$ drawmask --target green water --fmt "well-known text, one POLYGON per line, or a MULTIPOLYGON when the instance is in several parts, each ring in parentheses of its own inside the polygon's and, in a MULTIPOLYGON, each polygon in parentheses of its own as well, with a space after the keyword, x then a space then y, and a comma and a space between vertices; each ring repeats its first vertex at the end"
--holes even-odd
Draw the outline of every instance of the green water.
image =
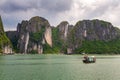
POLYGON ((97 56, 97 62, 92 64, 83 64, 82 61, 82 56, 76 55, 9 55, 5 56, 0 56, 0 80, 120 80, 120 56, 97 56))

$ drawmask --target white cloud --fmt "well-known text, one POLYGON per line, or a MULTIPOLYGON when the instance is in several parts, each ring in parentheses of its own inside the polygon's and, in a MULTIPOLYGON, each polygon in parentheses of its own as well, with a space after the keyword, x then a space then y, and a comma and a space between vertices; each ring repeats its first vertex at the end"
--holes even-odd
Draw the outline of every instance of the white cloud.
POLYGON ((119 19, 120 17, 120 1, 118 0, 1 0, 0 5, 0 13, 2 16, 4 24, 6 30, 11 29, 15 29, 17 25, 17 23, 21 22, 23 20, 29 20, 31 17, 36 16, 40 16, 45 18, 49 21, 51 25, 57 25, 62 21, 67 20, 69 23, 74 24, 78 21, 80 20, 87 19, 100 19, 105 20, 110 22, 115 26, 120 27, 119 19))

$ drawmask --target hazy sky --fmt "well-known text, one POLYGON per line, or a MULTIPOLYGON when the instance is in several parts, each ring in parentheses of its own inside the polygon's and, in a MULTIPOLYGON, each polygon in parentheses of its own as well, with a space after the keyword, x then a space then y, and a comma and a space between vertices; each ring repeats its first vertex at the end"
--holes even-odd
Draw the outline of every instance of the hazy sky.
POLYGON ((110 22, 115 26, 119 27, 120 29, 120 0, 0 0, 0 14, 2 17, 3 22, 5 31, 6 30, 15 30, 17 26, 17 24, 21 22, 23 20, 29 20, 31 17, 36 16, 40 16, 45 18, 49 21, 52 26, 54 26, 58 25, 61 21, 65 21, 65 20, 74 25, 77 21, 85 19, 98 19, 105 20, 110 22))

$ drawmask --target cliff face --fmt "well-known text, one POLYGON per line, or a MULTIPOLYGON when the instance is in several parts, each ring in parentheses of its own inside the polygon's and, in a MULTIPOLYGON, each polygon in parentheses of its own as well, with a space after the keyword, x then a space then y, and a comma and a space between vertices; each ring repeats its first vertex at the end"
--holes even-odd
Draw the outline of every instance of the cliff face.
POLYGON ((103 21, 97 20, 90 20, 92 21, 88 20, 83 20, 85 21, 80 21, 76 24, 74 28, 76 37, 81 37, 81 39, 92 40, 103 40, 108 41, 109 40, 116 39, 118 34, 114 27, 113 27, 111 23, 103 21))
POLYGON ((52 34, 51 27, 47 27, 44 34, 44 37, 47 43, 52 47, 52 34))
POLYGON ((6 34, 7 38, 8 37, 12 44, 13 48, 14 51, 17 52, 18 52, 17 46, 18 42, 18 32, 16 31, 7 31, 6 34))
POLYGON ((3 25, 2 20, 0 15, 0 53, 4 53, 7 54, 12 53, 12 48, 10 40, 8 39, 5 33, 3 27, 3 25))
MULTIPOLYGON (((119 32, 120 30, 115 28, 111 23, 99 20, 85 20, 77 22, 73 29, 71 30, 68 36, 68 46, 69 50, 75 50, 79 48, 79 49, 84 45, 87 43, 84 41, 95 41, 93 42, 98 41, 100 41, 107 42, 118 39, 120 38, 119 32)), ((97 46, 96 44, 95 46, 97 46)))
POLYGON ((53 45, 57 47, 59 47, 60 51, 60 52, 64 53, 66 49, 67 46, 68 34, 73 27, 73 25, 70 25, 67 21, 63 21, 55 28, 53 28, 54 33, 53 36, 54 34, 53 39, 53 45), (56 32, 55 33, 55 31, 56 31, 56 32))
POLYGON ((17 27, 17 30, 19 34, 18 46, 20 53, 27 53, 36 52, 40 54, 43 53, 43 45, 46 44, 47 44, 52 47, 52 37, 51 28, 49 22, 45 19, 41 17, 39 17, 37 16, 32 18, 28 21, 22 21, 22 23, 19 23, 17 27))
MULTIPOLYGON (((45 19, 37 16, 32 18, 28 21, 23 21, 17 25, 17 31, 10 32, 6 32, 7 35, 10 39, 14 47, 13 48, 18 50, 19 53, 40 53, 38 54, 45 53, 69 53, 67 54, 74 53, 80 53, 84 52, 89 53, 120 53, 120 33, 120 29, 119 29, 115 27, 110 23, 105 21, 99 20, 88 20, 78 21, 74 26, 69 24, 67 21, 64 21, 60 23, 57 27, 51 27, 48 21, 45 19)), ((6 50, 8 49, 3 49, 6 50)))
POLYGON ((64 21, 62 22, 57 26, 59 31, 60 38, 63 40, 66 40, 68 32, 69 24, 67 21, 64 21))
POLYGON ((60 39, 66 41, 67 39, 68 34, 70 30, 71 30, 73 26, 72 25, 68 25, 70 24, 66 21, 64 21, 60 23, 57 27, 59 31, 60 39))

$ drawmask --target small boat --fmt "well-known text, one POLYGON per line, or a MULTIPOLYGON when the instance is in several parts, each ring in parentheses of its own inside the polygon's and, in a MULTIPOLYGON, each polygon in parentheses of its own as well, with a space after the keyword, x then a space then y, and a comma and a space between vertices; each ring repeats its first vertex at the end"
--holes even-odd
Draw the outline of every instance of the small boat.
POLYGON ((83 63, 95 63, 96 61, 96 57, 94 56, 89 56, 91 57, 85 56, 84 55, 83 63))

